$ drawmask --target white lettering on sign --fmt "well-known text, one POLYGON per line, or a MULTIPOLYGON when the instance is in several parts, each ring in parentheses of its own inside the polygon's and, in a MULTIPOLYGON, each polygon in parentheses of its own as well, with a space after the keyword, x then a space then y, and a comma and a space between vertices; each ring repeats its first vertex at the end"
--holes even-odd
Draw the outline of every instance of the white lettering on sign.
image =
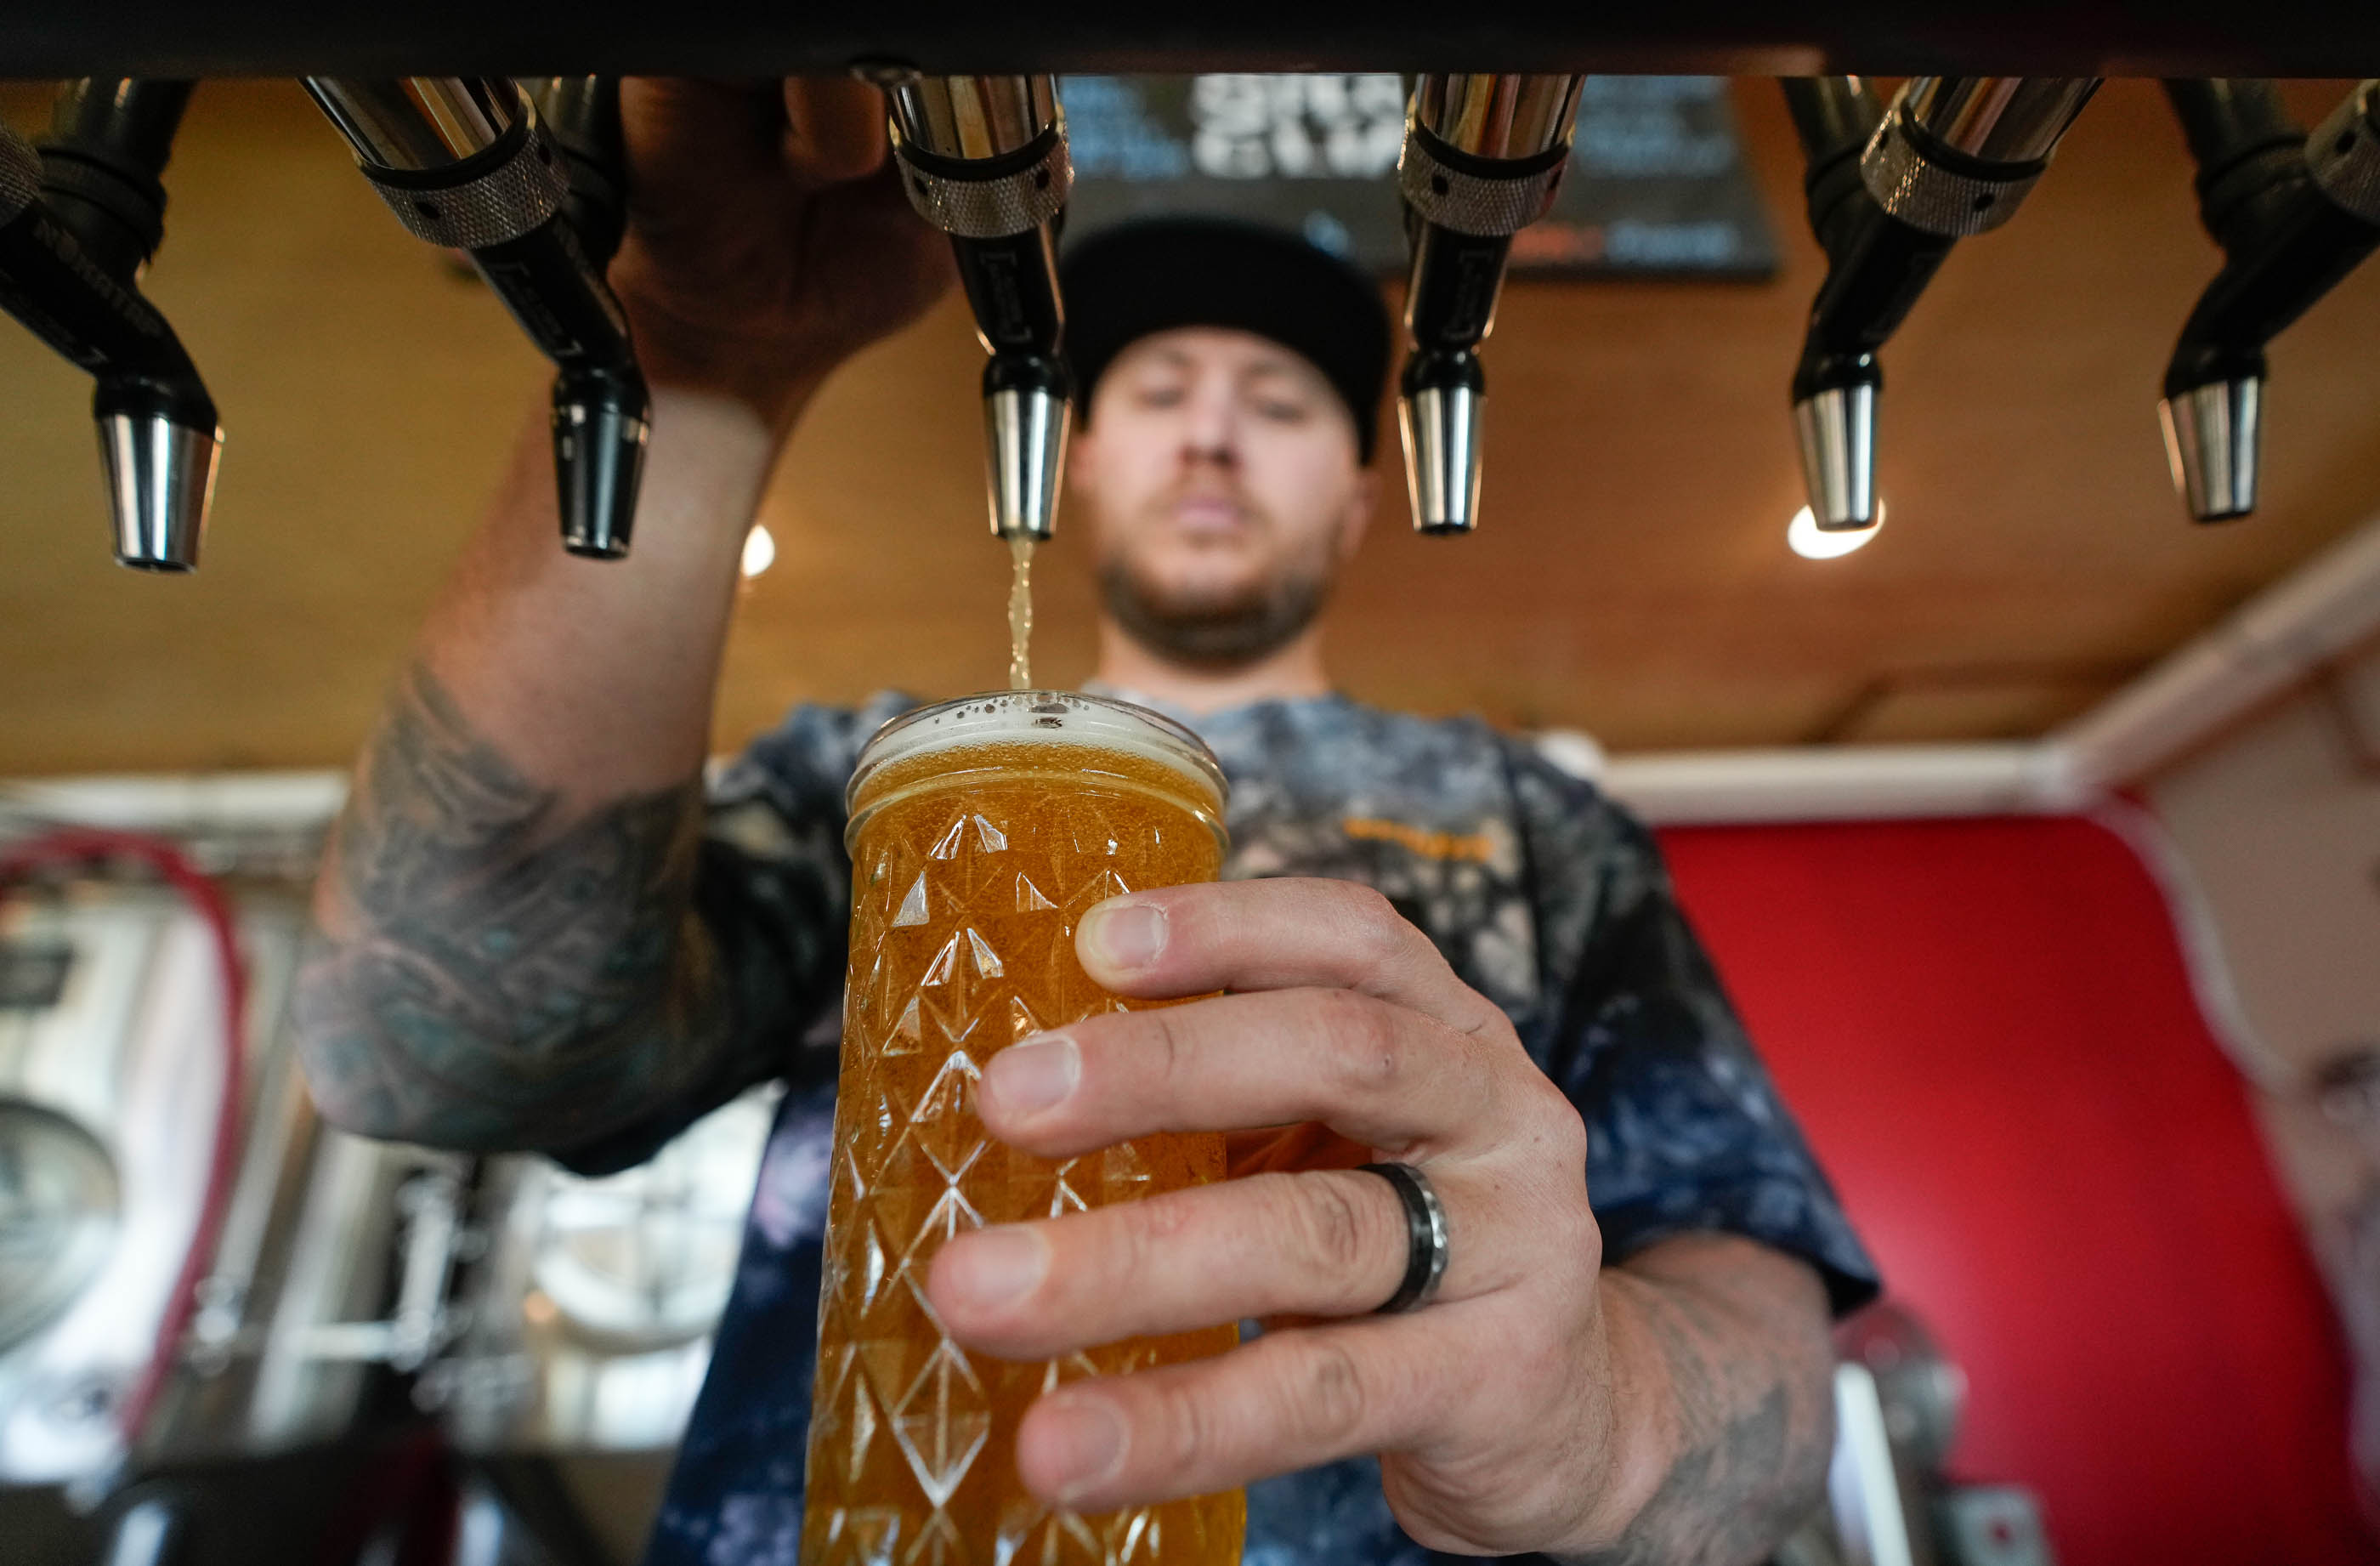
POLYGON ((1217 178, 1379 178, 1394 168, 1402 144, 1405 104, 1402 79, 1392 73, 1269 75, 1225 73, 1196 77, 1190 97, 1193 160, 1199 173, 1217 178))

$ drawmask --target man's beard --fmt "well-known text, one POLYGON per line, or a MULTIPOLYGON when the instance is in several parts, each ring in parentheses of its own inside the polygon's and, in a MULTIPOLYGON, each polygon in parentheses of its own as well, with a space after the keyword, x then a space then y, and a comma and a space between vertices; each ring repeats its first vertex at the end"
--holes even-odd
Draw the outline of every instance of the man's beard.
POLYGON ((1251 665, 1290 643, 1311 625, 1323 605, 1330 585, 1328 572, 1304 561, 1274 577, 1234 592, 1169 592, 1135 572, 1127 559, 1114 555, 1100 563, 1099 576, 1105 609, 1124 632, 1148 650, 1172 662, 1209 671, 1228 671, 1251 665))

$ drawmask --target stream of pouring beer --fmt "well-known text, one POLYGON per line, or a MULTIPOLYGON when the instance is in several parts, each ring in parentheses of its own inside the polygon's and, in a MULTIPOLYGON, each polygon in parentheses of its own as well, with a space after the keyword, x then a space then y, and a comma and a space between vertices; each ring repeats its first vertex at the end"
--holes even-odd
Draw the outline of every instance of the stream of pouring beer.
POLYGON ((1021 535, 1009 540, 1014 570, 1008 603, 1008 618, 1011 641, 1010 674, 1011 689, 1021 691, 1031 687, 1029 647, 1033 620, 1031 588, 1031 565, 1035 540, 1021 535))

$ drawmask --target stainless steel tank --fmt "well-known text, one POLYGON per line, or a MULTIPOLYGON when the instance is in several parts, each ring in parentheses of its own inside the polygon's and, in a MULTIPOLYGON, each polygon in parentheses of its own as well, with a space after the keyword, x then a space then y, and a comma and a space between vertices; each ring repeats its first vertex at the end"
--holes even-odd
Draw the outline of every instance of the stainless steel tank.
MULTIPOLYGON (((261 1457, 339 1439, 362 1419, 376 1375, 395 1373, 467 1455, 666 1454, 676 1444, 709 1361, 710 1335, 731 1285, 775 1095, 760 1089, 715 1112, 642 1167, 601 1180, 580 1179, 535 1156, 480 1159, 363 1140, 326 1126, 312 1111, 286 1032, 285 1006, 305 931, 306 886, 299 880, 247 880, 231 899, 249 983, 242 1146, 222 1231, 172 1374, 138 1442, 140 1465, 261 1457)), ((92 1485, 115 1470, 124 1400, 151 1355, 199 1213, 220 1084, 220 992, 205 929, 166 889, 91 880, 0 902, 0 1485, 92 1485)))
MULTIPOLYGON (((117 1462, 123 1403, 152 1355, 200 1213, 222 1086, 220 983, 205 927, 168 890, 86 880, 0 904, 0 965, 10 977, 0 1002, 0 1484, 67 1483, 103 1475, 117 1462)), ((249 978, 242 1147, 221 1233, 173 1375, 140 1437, 143 1458, 278 1451, 334 1436, 350 1424, 361 1388, 358 1359, 337 1352, 346 1325, 379 1315, 397 1225, 392 1194, 424 1154, 365 1144, 326 1130, 314 1116, 291 1058, 282 1019, 305 923, 302 885, 245 885, 234 896, 237 936, 249 978)))

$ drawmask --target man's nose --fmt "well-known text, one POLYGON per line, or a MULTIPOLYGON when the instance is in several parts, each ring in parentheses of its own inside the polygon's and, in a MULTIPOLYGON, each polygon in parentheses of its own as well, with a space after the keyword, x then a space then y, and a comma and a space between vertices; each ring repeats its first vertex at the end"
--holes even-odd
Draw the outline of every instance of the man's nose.
POLYGON ((1232 398, 1221 387, 1199 386, 1185 402, 1183 433, 1183 452, 1185 462, 1233 466, 1237 459, 1237 411, 1232 398))

